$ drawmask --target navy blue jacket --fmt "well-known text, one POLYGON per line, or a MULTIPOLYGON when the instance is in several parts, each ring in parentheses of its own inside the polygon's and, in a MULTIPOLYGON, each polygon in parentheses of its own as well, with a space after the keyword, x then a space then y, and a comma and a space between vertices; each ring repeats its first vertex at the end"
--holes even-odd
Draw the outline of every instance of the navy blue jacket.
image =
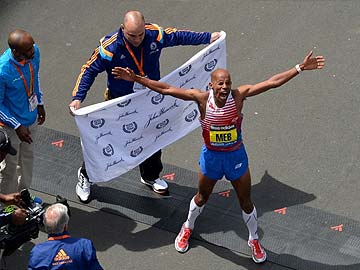
MULTIPOLYGON (((85 65, 83 65, 72 94, 74 100, 84 100, 88 91, 99 73, 106 71, 108 76, 107 83, 107 87, 112 98, 118 97, 133 93, 133 82, 123 80, 115 79, 111 72, 114 67, 128 67, 135 71, 138 75, 140 73, 134 61, 124 43, 125 37, 120 27, 119 31, 111 33, 100 40, 100 46, 94 50, 92 55, 85 65)), ((143 68, 145 75, 154 80, 160 80, 160 64, 159 60, 161 52, 163 48, 181 45, 197 45, 210 43, 211 33, 205 32, 180 31, 174 28, 168 28, 164 29, 155 24, 146 24, 145 29, 145 36, 141 45, 136 48, 127 42, 134 53, 139 62, 141 58, 141 50, 144 49, 144 63, 143 68)))

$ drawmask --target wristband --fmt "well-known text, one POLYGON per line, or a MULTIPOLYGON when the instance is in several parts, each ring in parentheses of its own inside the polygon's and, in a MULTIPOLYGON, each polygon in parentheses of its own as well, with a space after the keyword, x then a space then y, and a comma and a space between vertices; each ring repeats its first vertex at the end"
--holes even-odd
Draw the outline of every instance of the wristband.
POLYGON ((299 64, 298 63, 295 67, 298 73, 300 74, 302 71, 299 64))
POLYGON ((134 79, 137 78, 141 78, 139 79, 144 78, 146 77, 144 76, 143 76, 136 74, 134 78, 134 79))

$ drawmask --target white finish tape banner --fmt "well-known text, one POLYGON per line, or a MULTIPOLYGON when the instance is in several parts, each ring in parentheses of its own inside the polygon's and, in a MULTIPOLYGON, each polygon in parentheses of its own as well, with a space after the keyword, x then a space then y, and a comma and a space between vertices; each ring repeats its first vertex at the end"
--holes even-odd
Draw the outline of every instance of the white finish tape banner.
MULTIPOLYGON (((94 182, 101 182, 108 181, 132 169, 156 152, 186 135, 199 126, 199 111, 195 102, 184 101, 146 89, 123 97, 85 107, 75 111, 75 120, 80 132, 84 160, 89 178, 94 182)), ((199 52, 181 66, 160 80, 175 86, 186 89, 194 88, 207 90, 211 72, 218 68, 226 68, 226 33, 223 31, 220 38, 199 52)))

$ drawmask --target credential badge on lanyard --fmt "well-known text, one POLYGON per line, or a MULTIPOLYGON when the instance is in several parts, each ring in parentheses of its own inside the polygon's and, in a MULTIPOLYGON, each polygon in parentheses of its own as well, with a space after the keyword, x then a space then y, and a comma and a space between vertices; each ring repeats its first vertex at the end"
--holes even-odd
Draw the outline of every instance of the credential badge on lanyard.
POLYGON ((31 112, 35 110, 37 108, 38 104, 38 100, 36 95, 34 91, 34 75, 33 66, 31 62, 29 62, 30 78, 30 89, 27 83, 26 79, 23 73, 19 67, 15 64, 13 63, 23 81, 24 87, 25 88, 28 99, 29 107, 29 111, 31 112))
MULTIPOLYGON (((143 69, 144 63, 144 50, 143 46, 141 49, 140 64, 139 62, 131 48, 125 39, 123 39, 125 45, 130 55, 138 69, 141 76, 145 76, 145 73, 143 69)), ((136 82, 134 82, 133 89, 134 92, 140 91, 145 89, 146 87, 136 82)))
MULTIPOLYGON (((134 82, 133 89, 134 92, 140 91, 146 89, 146 87, 141 84, 137 82, 134 82)), ((148 76, 143 76, 146 77, 148 76)))
POLYGON ((28 102, 29 100, 29 110, 30 112, 34 111, 37 107, 38 105, 38 101, 37 97, 35 93, 34 93, 29 97, 28 102))

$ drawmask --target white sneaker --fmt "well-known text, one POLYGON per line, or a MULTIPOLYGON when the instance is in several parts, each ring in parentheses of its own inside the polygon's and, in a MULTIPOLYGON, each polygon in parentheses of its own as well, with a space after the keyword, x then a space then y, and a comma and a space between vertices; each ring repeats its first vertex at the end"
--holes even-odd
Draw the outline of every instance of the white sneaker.
POLYGON ((141 182, 144 184, 149 186, 152 187, 153 191, 157 193, 162 194, 166 193, 168 190, 168 186, 167 182, 160 178, 157 179, 152 181, 148 181, 141 178, 141 182))
POLYGON ((76 193, 80 201, 84 203, 88 202, 88 201, 90 197, 90 188, 91 184, 89 181, 89 180, 81 171, 81 166, 78 170, 78 182, 76 186, 76 193))

